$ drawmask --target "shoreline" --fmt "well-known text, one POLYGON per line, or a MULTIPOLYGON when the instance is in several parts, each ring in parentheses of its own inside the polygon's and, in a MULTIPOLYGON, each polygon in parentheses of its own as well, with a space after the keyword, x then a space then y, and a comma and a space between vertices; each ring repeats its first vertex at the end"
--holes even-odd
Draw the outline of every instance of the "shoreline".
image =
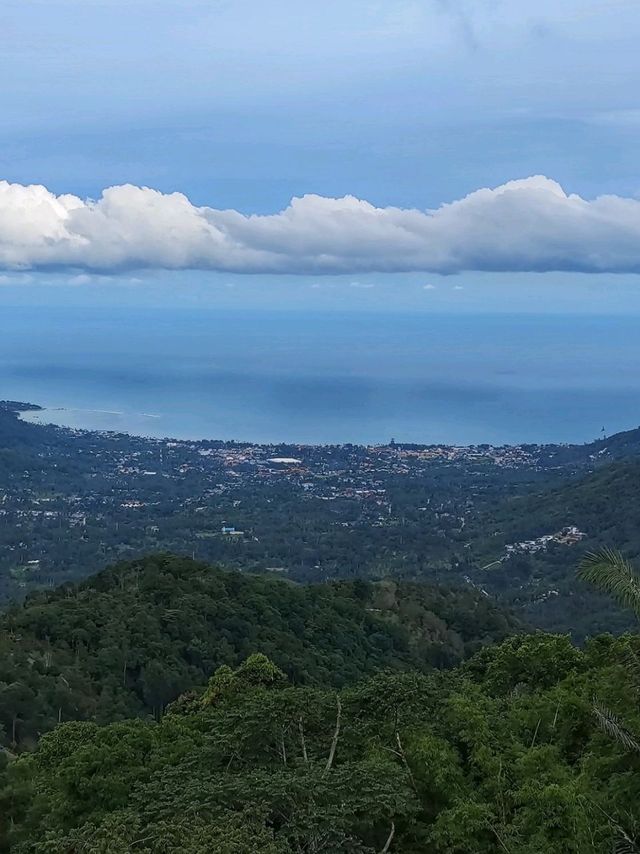
MULTIPOLYGON (((248 446, 307 448, 323 448, 352 446, 363 448, 414 448, 418 450, 427 450, 437 448, 456 449, 471 451, 479 449, 564 448, 581 448, 606 442, 607 437, 600 437, 587 442, 530 442, 486 442, 464 443, 396 441, 364 442, 349 441, 337 442, 312 442, 280 440, 271 441, 203 436, 183 436, 172 434, 154 435, 124 428, 77 425, 51 420, 50 415, 57 413, 80 413, 123 417, 127 419, 135 418, 161 420, 163 416, 158 414, 140 413, 128 413, 117 410, 97 409, 59 406, 53 407, 41 406, 33 404, 20 404, 25 408, 13 411, 17 419, 26 423, 44 427, 77 432, 117 436, 123 436, 157 442, 221 443, 248 446)), ((615 435, 640 428, 632 427, 622 431, 618 431, 615 435)))

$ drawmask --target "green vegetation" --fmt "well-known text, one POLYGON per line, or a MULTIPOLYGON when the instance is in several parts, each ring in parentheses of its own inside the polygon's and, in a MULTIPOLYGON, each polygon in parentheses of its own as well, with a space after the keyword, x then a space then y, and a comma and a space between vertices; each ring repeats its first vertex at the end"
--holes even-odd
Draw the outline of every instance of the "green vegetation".
MULTIPOLYGON (((159 722, 129 720, 101 727, 91 722, 66 723, 42 738, 38 750, 11 763, 0 803, 10 822, 6 842, 16 854, 79 852, 186 852, 190 854, 269 852, 431 852, 435 854, 611 854, 614 842, 629 839, 629 852, 639 830, 640 758, 600 732, 591 710, 592 694, 603 691, 613 708, 630 707, 635 697, 624 663, 630 650, 639 651, 637 638, 600 638, 579 652, 562 636, 537 635, 514 638, 482 652, 451 674, 386 673, 339 692, 321 687, 291 687, 284 674, 264 656, 254 655, 237 669, 219 668, 204 693, 176 704, 159 722)), ((640 716, 636 711, 627 721, 638 731, 640 716)))
POLYGON ((381 669, 428 668, 454 665, 486 643, 504 638, 517 627, 514 620, 481 595, 468 590, 457 592, 411 584, 353 582, 318 586, 301 586, 267 577, 254 577, 217 569, 191 560, 161 555, 115 566, 78 585, 66 585, 53 592, 35 592, 0 618, 0 727, 4 728, 5 742, 13 749, 34 745, 37 735, 64 721, 89 718, 102 723, 148 713, 160 718, 165 706, 180 694, 202 684, 220 665, 235 666, 257 650, 267 654, 285 673, 292 684, 343 686, 381 669))
MULTIPOLYGON (((623 606, 632 610, 636 617, 640 619, 640 579, 629 562, 617 551, 606 548, 600 551, 586 555, 579 569, 579 576, 584 580, 594 585, 611 596, 623 606)), ((640 755, 640 741, 629 726, 596 698, 594 709, 595 716, 602 729, 617 740, 626 750, 640 755)), ((626 666, 638 692, 640 692, 640 657, 634 649, 630 649, 626 661, 626 666)))
MULTIPOLYGON (((359 582, 304 588, 287 582, 228 573, 168 555, 112 567, 88 582, 33 596, 3 619, 3 666, 15 669, 2 675, 2 708, 12 744, 0 765, 0 851, 16 854, 252 854, 343 854, 636 854, 640 849, 640 637, 603 635, 578 648, 562 635, 519 633, 490 645, 513 625, 486 598, 408 584, 359 582), (72 695, 75 703, 55 726, 55 710, 72 695), (438 670, 430 665, 457 661, 454 669, 438 670), (50 730, 34 742, 37 728, 50 730)), ((588 557, 580 574, 640 613, 639 581, 628 563, 613 551, 588 557)))
POLYGON ((28 404, 0 404, 0 602, 12 601, 33 590, 79 579, 106 565, 160 551, 188 555, 213 564, 257 574, 277 574, 297 582, 314 583, 341 580, 394 578, 410 581, 475 586, 503 602, 530 624, 551 631, 571 631, 577 642, 603 631, 622 632, 632 627, 627 614, 574 579, 574 568, 583 552, 617 542, 630 559, 640 554, 638 490, 640 429, 582 446, 539 446, 454 448, 399 445, 368 448, 350 445, 321 447, 247 444, 215 441, 185 442, 64 429, 20 422, 15 411, 31 408, 28 404), (575 545, 552 543, 541 552, 506 555, 506 545, 557 532, 568 525, 577 525, 586 537, 575 545))
POLYGON ((473 545, 475 562, 484 565, 503 552, 504 544, 534 538, 572 523, 588 535, 580 545, 572 547, 553 545, 541 553, 516 555, 487 571, 470 570, 471 577, 493 594, 505 601, 534 625, 552 629, 563 622, 572 628, 575 639, 581 640, 587 635, 606 631, 619 632, 634 627, 628 613, 616 606, 614 601, 595 593, 589 585, 576 581, 574 568, 584 553, 595 552, 615 542, 629 559, 640 557, 640 460, 629 459, 605 466, 585 476, 558 487, 511 498, 481 517, 476 524, 478 531, 484 530, 473 545))
POLYGON ((26 594, 0 617, 0 852, 18 854, 640 854, 640 636, 601 634, 576 648, 568 635, 530 633, 486 594, 493 592, 541 625, 571 627, 574 638, 638 626, 640 581, 627 558, 640 554, 638 482, 638 430, 583 448, 477 449, 448 458, 449 449, 266 448, 220 443, 183 444, 59 430, 18 423, 12 403, 0 408, 0 594, 18 590, 26 594), (219 558, 225 569, 167 553, 125 560, 78 584, 96 562, 163 545, 186 551, 219 558), (542 549, 514 546, 570 525, 587 534, 573 545, 550 537, 542 549), (268 457, 295 457, 307 456, 298 471, 273 467, 268 457), (423 584, 424 579, 463 583, 462 590, 423 584), (37 589, 54 580, 69 579, 55 589, 37 589), (625 554, 601 547, 618 541, 625 554))

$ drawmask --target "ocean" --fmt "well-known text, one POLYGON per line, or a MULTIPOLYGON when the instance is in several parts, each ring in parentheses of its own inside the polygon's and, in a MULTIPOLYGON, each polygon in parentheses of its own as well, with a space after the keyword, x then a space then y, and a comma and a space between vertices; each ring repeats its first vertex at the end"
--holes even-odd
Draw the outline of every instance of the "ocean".
POLYGON ((383 443, 387 441, 454 444, 588 441, 598 437, 603 426, 608 434, 640 424, 640 341, 637 318, 552 315, 462 315, 323 313, 197 309, 32 308, 3 306, 0 322, 0 398, 28 401, 47 408, 35 418, 68 426, 121 431, 158 437, 235 439, 244 441, 306 443, 383 443))

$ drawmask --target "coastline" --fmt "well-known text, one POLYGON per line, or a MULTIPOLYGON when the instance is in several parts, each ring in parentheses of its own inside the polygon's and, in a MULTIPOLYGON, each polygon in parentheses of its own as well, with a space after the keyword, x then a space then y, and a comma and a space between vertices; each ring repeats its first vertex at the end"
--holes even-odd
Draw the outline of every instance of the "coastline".
POLYGON ((246 313, 190 317, 182 328, 161 313, 151 322, 147 313, 89 312, 83 318, 60 316, 52 329, 49 313, 12 311, 4 319, 7 330, 0 349, 0 396, 41 402, 45 410, 25 420, 54 423, 74 429, 105 430, 159 438, 238 440, 269 443, 340 444, 383 444, 393 437, 399 442, 454 445, 589 442, 599 437, 603 422, 609 434, 627 429, 640 421, 640 379, 636 370, 640 353, 635 322, 574 318, 566 327, 555 320, 523 318, 364 317, 270 316, 267 322, 246 313), (588 359, 593 369, 583 370, 588 359))
MULTIPOLYGON (((153 434, 112 426, 104 426, 73 423, 73 419, 52 419, 51 414, 65 413, 98 416, 116 416, 126 418, 162 420, 162 415, 143 413, 126 413, 121 411, 75 407, 48 407, 35 404, 19 404, 19 408, 10 409, 7 401, 0 401, 0 409, 8 409, 21 421, 43 427, 104 435, 123 436, 155 442, 219 443, 246 446, 281 448, 323 448, 352 446, 364 448, 383 447, 413 448, 425 450, 437 448, 445 448, 466 453, 482 449, 565 448, 584 448, 590 444, 606 446, 607 436, 600 436, 590 442, 571 441, 567 442, 478 442, 462 443, 440 442, 406 442, 394 439, 378 442, 332 442, 322 443, 286 440, 267 441, 218 436, 182 436, 172 433, 153 434)), ((632 425, 627 430, 617 431, 616 435, 624 435, 640 430, 640 426, 632 425)))
POLYGON ((162 416, 158 414, 142 413, 130 413, 120 410, 62 406, 38 406, 34 405, 27 409, 23 409, 16 412, 18 418, 24 422, 41 426, 52 426, 60 428, 93 432, 125 434, 147 439, 170 438, 166 436, 155 436, 149 433, 135 429, 127 429, 124 425, 118 428, 117 423, 101 425, 100 421, 124 420, 131 427, 139 419, 161 420, 162 416))

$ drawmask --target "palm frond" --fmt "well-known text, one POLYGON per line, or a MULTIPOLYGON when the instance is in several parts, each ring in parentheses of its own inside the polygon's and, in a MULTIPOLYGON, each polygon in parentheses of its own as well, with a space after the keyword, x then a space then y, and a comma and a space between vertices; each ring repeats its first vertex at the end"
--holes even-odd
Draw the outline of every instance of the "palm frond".
POLYGON ((615 714, 608 709, 596 702, 593 708, 594 714, 599 725, 602 730, 621 744, 626 750, 640 753, 640 745, 634 737, 615 714))
POLYGON ((605 548, 599 551, 586 554, 581 563, 578 572, 578 577, 594 585, 600 590, 613 596, 621 605, 632 609, 640 618, 640 579, 634 571, 631 565, 618 551, 609 548, 605 548))
POLYGON ((624 655, 622 660, 631 679, 632 687, 636 694, 640 694, 640 657, 630 645, 628 649, 624 655))

